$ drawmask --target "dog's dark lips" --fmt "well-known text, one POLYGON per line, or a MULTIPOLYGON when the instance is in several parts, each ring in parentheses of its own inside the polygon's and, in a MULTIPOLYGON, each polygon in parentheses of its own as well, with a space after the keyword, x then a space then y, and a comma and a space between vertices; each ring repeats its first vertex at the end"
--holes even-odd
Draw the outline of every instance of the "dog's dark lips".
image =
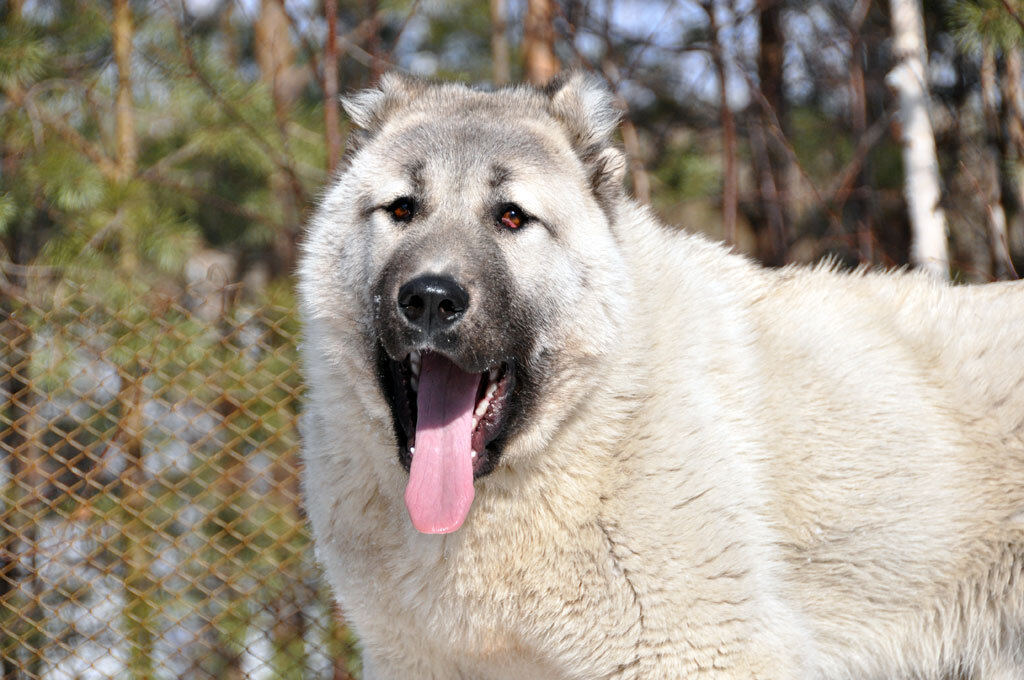
MULTIPOLYGON (((490 445, 500 438, 508 419, 508 407, 515 385, 515 361, 509 358, 480 373, 480 381, 477 392, 472 434, 471 448, 475 455, 473 462, 474 477, 481 477, 494 469, 500 454, 490 445)), ((385 396, 391 409, 398 441, 400 463, 408 470, 415 452, 415 436, 417 420, 417 393, 421 352, 414 350, 400 361, 395 361, 380 347, 378 360, 385 396)))

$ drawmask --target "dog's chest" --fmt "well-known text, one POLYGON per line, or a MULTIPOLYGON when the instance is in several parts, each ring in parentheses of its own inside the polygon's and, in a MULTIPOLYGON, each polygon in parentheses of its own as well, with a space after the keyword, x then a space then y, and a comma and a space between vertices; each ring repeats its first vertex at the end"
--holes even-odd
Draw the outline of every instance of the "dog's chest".
POLYGON ((395 613, 408 628, 407 643, 426 654, 435 655, 467 677, 481 678, 548 677, 600 677, 610 674, 630 656, 635 645, 635 604, 597 536, 585 530, 553 539, 531 540, 526 536, 497 535, 492 538, 467 532, 465 536, 439 537, 416 536, 357 567, 368 582, 376 582, 373 590, 381 610, 395 613))

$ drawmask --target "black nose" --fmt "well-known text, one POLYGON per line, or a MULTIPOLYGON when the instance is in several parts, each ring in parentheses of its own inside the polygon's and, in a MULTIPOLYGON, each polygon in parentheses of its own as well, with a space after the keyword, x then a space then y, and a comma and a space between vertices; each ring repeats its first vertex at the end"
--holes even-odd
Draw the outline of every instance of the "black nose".
POLYGON ((427 274, 415 278, 402 285, 399 291, 397 300, 400 312, 412 325, 428 334, 440 330, 444 330, 454 325, 464 314, 469 304, 469 295, 455 280, 448 276, 427 274))

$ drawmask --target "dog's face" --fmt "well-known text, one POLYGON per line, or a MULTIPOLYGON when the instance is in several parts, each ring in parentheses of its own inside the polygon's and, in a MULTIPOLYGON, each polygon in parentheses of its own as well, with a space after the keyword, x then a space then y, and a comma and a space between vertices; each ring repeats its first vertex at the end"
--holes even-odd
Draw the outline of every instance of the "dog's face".
POLYGON ((475 479, 495 471, 504 462, 536 456, 599 378, 602 364, 615 350, 629 293, 612 226, 621 195, 622 157, 609 141, 618 119, 603 88, 575 75, 543 91, 523 88, 488 94, 455 85, 433 86, 391 75, 377 88, 345 101, 350 117, 362 128, 357 145, 313 221, 301 270, 301 291, 311 340, 330 362, 351 367, 350 375, 365 376, 372 367, 375 384, 355 383, 369 423, 394 439, 394 454, 410 475, 405 501, 416 528, 435 534, 460 527, 472 501, 475 479))

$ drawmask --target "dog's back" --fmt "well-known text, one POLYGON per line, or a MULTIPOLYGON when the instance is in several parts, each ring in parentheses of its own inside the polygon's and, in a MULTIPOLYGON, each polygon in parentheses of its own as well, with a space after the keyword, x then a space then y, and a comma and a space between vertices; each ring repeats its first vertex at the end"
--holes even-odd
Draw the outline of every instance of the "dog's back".
POLYGON ((829 675, 876 674, 880 658, 889 659, 888 673, 898 677, 914 669, 931 669, 930 677, 959 667, 972 677, 1022 677, 1021 636, 1024 626, 1024 360, 1024 283, 952 288, 918 275, 843 275, 821 269, 783 271, 756 309, 768 388, 765 420, 775 424, 773 453, 767 467, 778 502, 774 517, 783 534, 784 569, 795 597, 809 614, 821 652, 821 668, 829 675))
MULTIPOLYGON (((935 362, 963 405, 997 425, 989 431, 999 432, 1010 438, 1007 454, 1017 453, 1019 458, 1024 437, 1024 283, 1009 283, 939 289, 944 299, 931 306, 935 316, 933 328, 921 329, 937 346, 934 351, 935 362)), ((915 330, 911 325, 907 332, 911 334, 915 330)))

